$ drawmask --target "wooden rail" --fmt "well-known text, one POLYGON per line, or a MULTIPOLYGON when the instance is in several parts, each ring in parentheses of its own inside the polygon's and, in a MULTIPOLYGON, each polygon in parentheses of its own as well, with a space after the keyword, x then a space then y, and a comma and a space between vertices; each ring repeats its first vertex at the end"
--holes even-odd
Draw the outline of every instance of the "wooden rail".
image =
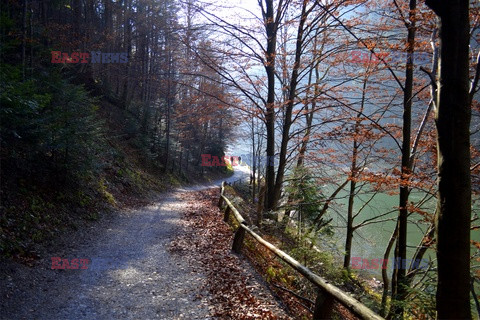
POLYGON ((253 238, 268 249, 319 288, 315 304, 313 320, 324 319, 332 319, 333 302, 336 301, 340 303, 357 316, 363 319, 385 320, 370 309, 354 298, 316 274, 283 251, 279 249, 272 244, 265 240, 259 235, 249 228, 245 220, 224 194, 224 189, 225 183, 223 181, 218 205, 221 209, 224 202, 226 205, 224 215, 224 221, 227 222, 232 213, 239 225, 235 233, 232 246, 232 250, 237 253, 241 253, 246 232, 250 234, 253 238))

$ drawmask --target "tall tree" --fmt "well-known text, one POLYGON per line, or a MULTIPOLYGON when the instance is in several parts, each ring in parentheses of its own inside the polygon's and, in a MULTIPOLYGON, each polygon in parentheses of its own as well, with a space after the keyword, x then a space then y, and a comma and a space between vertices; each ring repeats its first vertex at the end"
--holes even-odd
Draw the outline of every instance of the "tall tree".
POLYGON ((297 85, 299 81, 299 75, 301 64, 302 50, 304 46, 304 40, 305 24, 308 16, 316 6, 315 2, 307 9, 307 5, 309 1, 305 0, 302 2, 300 18, 297 31, 295 51, 295 56, 293 64, 292 73, 288 87, 288 93, 285 110, 285 114, 282 131, 282 136, 277 173, 273 193, 272 195, 269 191, 267 199, 270 199, 268 205, 268 209, 275 209, 280 198, 287 161, 287 148, 290 137, 290 130, 292 123, 292 114, 295 103, 295 99, 297 95, 297 85), (273 194, 273 200, 271 197, 273 194))
MULTIPOLYGON (((413 79, 413 73, 414 63, 413 56, 415 49, 416 18, 417 0, 409 0, 409 13, 408 18, 404 22, 408 31, 406 45, 407 58, 406 67, 403 106, 402 152, 401 163, 401 174, 399 204, 398 229, 398 236, 395 251, 395 261, 405 261, 407 256, 407 249, 408 203, 410 188, 408 182, 412 171, 411 152, 411 129, 412 119, 413 79)), ((406 278, 406 269, 402 266, 398 266, 393 270, 392 283, 392 300, 404 301, 407 293, 406 278)), ((403 318, 403 306, 394 304, 393 312, 403 318)))
POLYGON ((438 83, 438 104, 435 117, 437 130, 438 184, 438 196, 436 220, 437 254, 438 273, 437 304, 437 319, 471 319, 469 296, 470 282, 470 273, 469 269, 470 255, 471 184, 470 167, 470 125, 471 113, 469 91, 469 0, 454 0, 450 1, 442 0, 427 0, 426 4, 440 17, 440 40, 441 46, 440 77, 438 83))
POLYGON ((276 12, 274 11, 274 0, 265 0, 265 7, 261 0, 258 1, 262 9, 267 39, 267 45, 265 53, 265 60, 264 65, 267 76, 267 96, 265 118, 267 135, 266 148, 267 161, 266 170, 266 192, 265 209, 270 210, 274 208, 275 204, 275 169, 274 165, 275 147, 275 63, 277 40, 277 34, 279 26, 284 9, 283 0, 279 1, 276 12))

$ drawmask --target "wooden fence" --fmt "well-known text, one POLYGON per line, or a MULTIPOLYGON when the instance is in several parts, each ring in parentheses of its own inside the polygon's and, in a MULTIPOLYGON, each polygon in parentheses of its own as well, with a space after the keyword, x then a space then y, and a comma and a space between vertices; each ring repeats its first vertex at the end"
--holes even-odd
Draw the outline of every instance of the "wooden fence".
POLYGON ((224 215, 224 221, 227 222, 232 214, 240 226, 236 230, 232 246, 232 250, 237 253, 241 253, 246 233, 250 234, 254 239, 271 251, 312 283, 319 288, 315 304, 313 319, 331 319, 333 308, 333 302, 337 301, 354 314, 362 319, 375 320, 379 320, 384 319, 350 295, 333 285, 328 283, 328 281, 317 275, 286 253, 265 240, 259 235, 249 228, 245 220, 238 211, 224 194, 225 181, 222 184, 218 206, 222 209, 223 204, 225 204, 224 215))

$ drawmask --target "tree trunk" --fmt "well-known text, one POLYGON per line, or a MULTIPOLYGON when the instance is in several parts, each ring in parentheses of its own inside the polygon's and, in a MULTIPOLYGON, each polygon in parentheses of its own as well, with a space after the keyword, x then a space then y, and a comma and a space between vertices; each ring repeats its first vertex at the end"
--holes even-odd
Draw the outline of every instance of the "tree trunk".
POLYGON ((266 63, 265 68, 267 75, 268 86, 266 112, 265 116, 267 136, 266 155, 267 153, 266 174, 266 188, 264 205, 266 211, 273 209, 274 203, 275 170, 273 161, 275 154, 275 112, 274 108, 275 98, 275 63, 277 27, 274 19, 273 0, 265 0, 266 8, 266 13, 264 18, 266 27, 267 40, 266 63))
POLYGON ((412 262, 408 270, 407 276, 406 280, 409 285, 411 284, 415 276, 421 268, 418 268, 418 264, 415 263, 415 261, 421 261, 423 258, 426 252, 434 243, 435 225, 431 224, 425 233, 412 259, 412 262))
MULTIPOLYGON (((313 120, 313 116, 316 109, 316 98, 319 94, 319 69, 317 64, 315 68, 311 68, 309 71, 308 83, 306 95, 306 100, 310 99, 310 87, 312 83, 312 78, 314 70, 315 72, 316 78, 313 99, 311 101, 312 106, 310 110, 309 106, 309 102, 305 104, 305 126, 306 130, 302 140, 297 159, 296 168, 299 168, 303 166, 307 149, 308 144, 310 140, 312 126, 313 120)), ((282 221, 282 229, 285 230, 290 216, 291 210, 287 209, 285 212, 284 217, 282 221)), ((292 204, 292 195, 289 195, 287 202, 288 204, 292 204)), ((315 37, 314 42, 314 50, 317 50, 317 40, 315 37)))
POLYGON ((255 120, 253 116, 252 115, 251 121, 252 131, 251 129, 252 145, 252 159, 251 166, 250 179, 251 177, 250 183, 252 186, 252 203, 255 203, 256 187, 256 162, 255 157, 256 159, 255 146, 255 120))
MULTIPOLYGON (((386 312, 386 308, 389 286, 389 282, 387 269, 382 266, 382 279, 384 284, 382 296, 380 315, 384 316, 386 312)), ((386 248, 384 254, 383 258, 384 260, 388 260, 390 255, 391 250, 398 236, 398 224, 397 224, 394 230, 386 248)), ((392 281, 393 283, 393 278, 392 281)))
POLYGON ((124 50, 126 49, 127 54, 129 58, 124 68, 124 79, 122 97, 123 106, 126 111, 128 109, 130 97, 129 93, 130 83, 129 85, 130 74, 130 64, 132 48, 131 37, 132 39, 131 15, 131 0, 127 0, 125 4, 124 13, 124 25, 125 23, 124 31, 124 35, 123 44, 124 50))
MULTIPOLYGON (((416 27, 415 22, 416 0, 410 0, 409 7, 409 17, 406 23, 408 29, 407 40, 407 54, 406 75, 404 92, 403 111, 403 131, 401 171, 401 180, 399 200, 398 235, 395 253, 394 261, 405 261, 407 252, 407 232, 408 202, 410 189, 408 184, 411 171, 410 152, 411 154, 411 113, 413 93, 413 58, 415 42, 415 35, 416 27)), ((407 295, 406 280, 406 270, 402 264, 393 270, 392 281, 392 300, 403 301, 407 295)), ((391 312, 402 318, 404 310, 401 304, 397 304, 393 303, 391 312)))
POLYGON ((437 319, 471 319, 469 295, 470 281, 470 234, 471 200, 470 155, 470 124, 471 112, 469 100, 469 0, 443 1, 431 1, 426 2, 441 19, 440 36, 441 48, 440 77, 438 86, 438 104, 436 112, 438 176, 438 196, 436 220, 438 283, 436 300, 437 304, 437 319))
MULTIPOLYGON (((345 247, 345 251, 344 262, 343 267, 349 271, 350 264, 351 252, 352 247, 353 231, 354 231, 353 224, 353 208, 355 192, 356 184, 352 176, 352 180, 350 182, 350 189, 348 201, 347 220, 347 229, 345 247)), ((354 164, 352 162, 352 167, 354 164)))
MULTIPOLYGON (((353 233, 355 229, 353 225, 354 219, 353 213, 354 207, 354 202, 356 187, 356 181, 359 169, 357 166, 358 156, 358 150, 361 145, 358 138, 360 133, 361 119, 364 110, 369 74, 369 68, 367 68, 365 76, 363 80, 361 104, 358 113, 357 112, 354 128, 354 137, 352 155, 352 159, 350 171, 350 187, 348 200, 347 217, 347 230, 345 248, 344 264, 343 267, 349 271, 350 263, 352 245, 353 233)), ((370 61, 372 58, 372 53, 370 56, 370 61)))
POLYGON ((22 21, 22 80, 24 81, 26 80, 25 76, 26 62, 26 53, 27 23, 27 0, 23 0, 22 21))
POLYGON ((296 93, 300 65, 303 45, 304 25, 309 12, 307 12, 306 8, 308 1, 303 1, 301 16, 298 28, 297 35, 296 44, 295 59, 292 73, 289 88, 289 93, 288 100, 285 112, 285 117, 282 132, 282 139, 280 148, 279 161, 274 189, 274 196, 271 209, 275 209, 280 199, 287 160, 287 149, 290 138, 290 130, 292 123, 292 114, 296 93))

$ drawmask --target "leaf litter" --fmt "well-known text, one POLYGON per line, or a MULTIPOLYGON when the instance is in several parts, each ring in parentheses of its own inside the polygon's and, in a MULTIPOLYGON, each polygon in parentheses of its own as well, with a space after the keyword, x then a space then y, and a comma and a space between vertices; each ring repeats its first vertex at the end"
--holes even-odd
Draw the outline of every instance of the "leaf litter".
POLYGON ((260 277, 243 257, 234 254, 231 250, 231 246, 233 239, 233 233, 231 227, 223 222, 222 216, 216 204, 218 200, 218 189, 211 189, 194 193, 183 193, 181 197, 185 205, 185 209, 181 222, 184 230, 171 242, 169 250, 186 258, 193 264, 197 265, 206 276, 205 287, 203 291, 207 291, 212 295, 209 308, 212 317, 223 319, 292 319, 268 289, 260 277))

